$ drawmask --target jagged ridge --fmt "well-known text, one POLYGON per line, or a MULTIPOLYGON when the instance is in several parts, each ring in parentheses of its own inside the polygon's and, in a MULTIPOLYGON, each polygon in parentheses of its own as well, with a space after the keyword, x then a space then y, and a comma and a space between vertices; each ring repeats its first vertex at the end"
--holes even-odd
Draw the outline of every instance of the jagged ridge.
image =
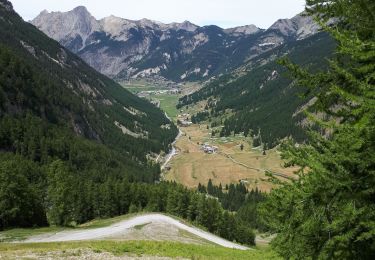
POLYGON ((241 65, 249 59, 276 47, 283 43, 302 39, 317 32, 318 28, 311 18, 298 15, 292 19, 279 20, 267 30, 260 29, 254 25, 250 25, 227 29, 223 29, 216 26, 208 26, 200 27, 189 22, 166 24, 146 19, 134 21, 112 16, 97 21, 85 7, 78 7, 67 13, 44 11, 31 22, 48 35, 79 55, 90 65, 99 71, 113 78, 122 79, 147 77, 160 78, 177 81, 201 80, 227 72, 241 65))

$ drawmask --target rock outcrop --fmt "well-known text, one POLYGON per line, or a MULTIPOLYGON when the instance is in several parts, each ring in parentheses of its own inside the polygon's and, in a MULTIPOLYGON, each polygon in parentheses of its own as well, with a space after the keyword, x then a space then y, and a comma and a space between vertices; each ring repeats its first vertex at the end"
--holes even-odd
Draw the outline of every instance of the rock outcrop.
POLYGON ((286 42, 300 40, 316 33, 319 28, 310 17, 297 16, 291 19, 279 20, 267 30, 261 29, 253 25, 249 25, 226 29, 215 26, 207 26, 201 27, 188 22, 166 24, 146 19, 135 21, 112 16, 97 20, 91 15, 85 7, 80 6, 68 12, 50 12, 44 11, 31 22, 49 36, 80 56, 90 65, 100 72, 116 79, 143 78, 153 78, 177 81, 186 81, 203 80, 233 70, 245 62, 286 42))

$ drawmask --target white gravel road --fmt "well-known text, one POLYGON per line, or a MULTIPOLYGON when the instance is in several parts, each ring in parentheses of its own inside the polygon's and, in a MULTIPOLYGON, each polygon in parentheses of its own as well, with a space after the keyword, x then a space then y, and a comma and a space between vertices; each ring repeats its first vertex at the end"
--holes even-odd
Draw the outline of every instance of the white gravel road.
POLYGON ((79 241, 82 240, 93 240, 104 239, 114 237, 119 235, 138 225, 142 225, 150 223, 167 223, 175 226, 180 229, 191 233, 199 237, 224 247, 245 250, 249 249, 249 248, 226 240, 217 236, 194 227, 189 226, 173 218, 160 214, 148 214, 139 216, 126 220, 120 222, 110 226, 101 228, 81 230, 79 231, 64 231, 56 233, 46 234, 39 236, 32 237, 24 241, 25 243, 48 242, 79 241))

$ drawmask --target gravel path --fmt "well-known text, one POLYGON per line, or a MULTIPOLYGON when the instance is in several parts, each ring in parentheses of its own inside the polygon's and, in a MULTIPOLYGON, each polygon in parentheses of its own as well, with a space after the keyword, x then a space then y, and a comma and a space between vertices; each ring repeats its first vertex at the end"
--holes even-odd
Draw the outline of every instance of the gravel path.
POLYGON ((224 247, 246 250, 250 248, 226 240, 217 236, 194 227, 189 226, 173 218, 160 214, 148 214, 146 215, 138 216, 115 224, 108 227, 75 231, 64 231, 57 233, 32 237, 24 241, 25 243, 48 242, 79 241, 84 240, 94 240, 115 237, 127 231, 135 226, 151 223, 167 223, 173 225, 182 230, 184 230, 197 236, 224 247))

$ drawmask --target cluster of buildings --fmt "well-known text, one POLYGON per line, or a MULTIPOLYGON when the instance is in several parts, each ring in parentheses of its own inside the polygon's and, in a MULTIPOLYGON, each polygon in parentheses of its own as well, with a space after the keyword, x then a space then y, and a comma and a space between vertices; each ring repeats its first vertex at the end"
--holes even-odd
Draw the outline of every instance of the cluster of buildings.
POLYGON ((207 143, 206 143, 202 145, 201 148, 205 153, 210 154, 216 153, 218 151, 218 147, 217 146, 213 146, 207 143))
POLYGON ((149 96, 151 95, 155 95, 172 94, 170 95, 180 94, 181 92, 181 90, 176 88, 172 88, 174 89, 159 90, 141 91, 138 94, 137 92, 138 97, 144 98, 149 96))

